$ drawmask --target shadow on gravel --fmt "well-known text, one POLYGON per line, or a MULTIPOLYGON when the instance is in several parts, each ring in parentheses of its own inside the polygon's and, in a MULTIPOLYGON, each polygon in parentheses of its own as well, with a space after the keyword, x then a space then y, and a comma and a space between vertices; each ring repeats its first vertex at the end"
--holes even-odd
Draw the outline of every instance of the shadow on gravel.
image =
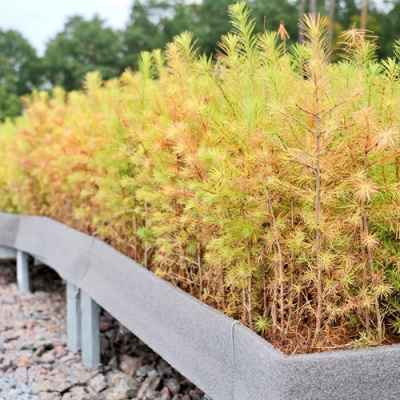
POLYGON ((63 291, 65 290, 65 285, 61 277, 52 269, 42 264, 38 265, 33 265, 31 264, 29 268, 30 270, 30 280, 33 292, 38 291, 43 291, 51 293, 63 291))
MULTIPOLYGON (((51 268, 43 264, 37 265, 33 265, 33 260, 29 264, 29 273, 32 292, 41 291, 51 293, 57 293, 65 290, 65 286, 61 277, 51 268)), ((4 285, 14 284, 17 282, 16 271, 16 265, 14 260, 0 260, 0 284, 6 284, 4 285)))
POLYGON ((11 284, 16 283, 16 270, 15 261, 11 260, 0 260, 0 284, 7 285, 11 284))

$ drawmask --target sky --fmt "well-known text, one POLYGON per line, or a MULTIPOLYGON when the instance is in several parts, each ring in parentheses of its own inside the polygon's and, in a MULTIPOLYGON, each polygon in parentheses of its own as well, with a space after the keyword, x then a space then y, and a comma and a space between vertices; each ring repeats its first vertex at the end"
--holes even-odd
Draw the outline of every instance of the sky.
MULTIPOLYGON (((117 29, 124 27, 128 19, 133 0, 0 0, 0 29, 6 30, 10 29, 14 29, 23 34, 36 49, 39 55, 43 55, 47 42, 63 29, 65 23, 68 17, 76 15, 80 15, 88 19, 92 18, 96 13, 105 20, 107 25, 117 29)), ((375 4, 385 8, 385 0, 375 0, 375 4)))
POLYGON ((45 48, 47 42, 63 29, 65 23, 68 17, 75 15, 80 15, 86 18, 92 18, 96 13, 103 19, 107 21, 107 25, 116 29, 124 27, 128 19, 133 0, 0 0, 0 29, 6 30, 10 29, 14 29, 20 32, 31 44, 37 50, 39 55, 43 55, 45 48))

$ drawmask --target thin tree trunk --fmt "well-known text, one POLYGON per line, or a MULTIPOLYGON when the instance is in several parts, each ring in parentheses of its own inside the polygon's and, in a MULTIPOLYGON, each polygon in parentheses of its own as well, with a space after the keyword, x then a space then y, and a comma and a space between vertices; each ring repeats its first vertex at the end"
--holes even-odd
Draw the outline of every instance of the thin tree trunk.
POLYGON ((288 306, 288 314, 286 328, 284 335, 287 337, 291 326, 291 322, 293 313, 293 284, 294 282, 293 277, 294 265, 293 260, 291 260, 290 265, 290 278, 289 283, 290 281, 290 288, 288 306))
MULTIPOLYGON (((366 217, 365 214, 365 205, 363 200, 361 205, 362 209, 362 214, 360 232, 361 249, 362 257, 364 261, 363 272, 363 290, 365 294, 367 292, 368 284, 367 268, 366 261, 366 254, 364 246, 362 242, 362 238, 363 238, 365 234, 364 229, 366 217)), ((369 335, 370 331, 370 314, 369 303, 365 306, 364 311, 364 317, 365 327, 367 335, 369 335)))
POLYGON ((310 7, 311 13, 316 19, 317 17, 317 0, 310 0, 310 7))
POLYGON ((133 244, 135 253, 134 258, 135 260, 139 260, 138 251, 139 253, 138 249, 137 230, 137 219, 136 214, 133 214, 132 218, 133 226, 132 228, 133 232, 133 244))
MULTIPOLYGON (((375 295, 375 308, 377 324, 377 328, 378 342, 381 343, 383 339, 382 322, 381 314, 380 310, 379 299, 378 295, 375 295)), ((368 245, 367 250, 368 257, 368 261, 370 268, 372 278, 375 274, 374 269, 374 265, 373 267, 374 262, 371 250, 368 245)), ((366 224, 366 235, 368 235, 368 227, 366 224)), ((367 223, 367 221, 364 222, 367 223)))
MULTIPOLYGON (((145 248, 144 261, 144 265, 147 269, 148 265, 148 243, 146 239, 145 248)), ((146 229, 147 227, 147 202, 145 202, 145 219, 144 223, 146 229)))
MULTIPOLYGON (((367 224, 368 224, 366 212, 366 202, 363 197, 361 200, 361 218, 360 237, 361 251, 364 263, 363 270, 363 289, 364 293, 367 293, 368 284, 367 261, 367 256, 363 242, 363 238, 366 236, 367 224)), ((370 147, 369 138, 369 134, 367 133, 366 143, 365 144, 363 166, 365 177, 368 173, 368 148, 370 147)), ((370 332, 370 313, 369 300, 364 310, 364 314, 366 330, 368 336, 370 332)))
POLYGON ((222 291, 222 304, 224 311, 226 308, 226 299, 225 286, 223 273, 223 269, 221 267, 220 278, 220 287, 222 291))
MULTIPOLYGON (((253 328, 252 305, 252 274, 250 271, 249 275, 248 286, 248 319, 250 328, 253 328)), ((249 266, 252 264, 251 249, 250 241, 247 238, 247 244, 248 260, 249 266)))
POLYGON ((274 275, 273 292, 273 296, 271 308, 271 315, 273 324, 272 325, 272 339, 275 340, 276 338, 276 330, 278 326, 277 319, 277 305, 278 291, 277 286, 278 274, 278 270, 276 260, 274 263, 274 275))
POLYGON ((316 244, 315 242, 316 250, 317 276, 317 302, 316 323, 315 332, 311 345, 312 349, 316 344, 321 327, 322 313, 322 272, 321 249, 321 236, 320 223, 321 201, 321 178, 320 163, 321 149, 320 142, 319 117, 318 112, 315 115, 315 128, 316 150, 316 164, 315 168, 316 188, 315 211, 316 237, 316 244))
POLYGON ((364 1, 361 13, 361 21, 360 28, 363 30, 367 29, 366 28, 367 23, 368 5, 368 0, 364 0, 364 1))
POLYGON ((331 0, 330 4, 329 17, 329 30, 328 35, 330 47, 330 60, 331 58, 332 49, 333 39, 334 29, 335 9, 335 0, 331 0))
POLYGON ((299 38, 298 36, 299 43, 303 43, 304 41, 304 31, 302 25, 304 18, 305 8, 306 0, 300 0, 299 15, 299 38))
POLYGON ((253 325, 252 306, 252 276, 250 272, 249 276, 248 289, 248 310, 249 326, 252 330, 253 329, 253 325))
POLYGON ((246 323, 246 315, 248 311, 248 308, 246 302, 246 295, 245 290, 246 292, 244 285, 242 288, 242 319, 243 323, 246 323))
POLYGON ((264 270, 263 277, 263 315, 266 315, 267 305, 267 292, 266 277, 266 273, 264 270))
POLYGON ((272 205, 272 201, 270 196, 268 188, 266 191, 268 199, 269 208, 273 224, 274 232, 276 237, 275 242, 276 247, 278 252, 279 262, 279 274, 280 296, 280 307, 281 331, 283 335, 284 329, 284 288, 283 283, 284 279, 283 260, 281 248, 279 238, 279 233, 276 220, 273 209, 272 205))
MULTIPOLYGON (((375 307, 377 326, 376 324, 379 344, 383 339, 382 324, 382 320, 381 315, 378 295, 375 295, 375 307)), ((371 144, 370 141, 370 126, 367 120, 368 127, 365 147, 363 164, 365 177, 366 179, 368 175, 368 150, 371 144)), ((365 201, 363 198, 362 203, 362 227, 365 237, 368 237, 369 233, 368 222, 367 206, 365 201)), ((366 246, 366 250, 367 260, 364 261, 369 263, 370 271, 370 275, 373 280, 375 274, 374 269, 374 261, 372 253, 371 248, 361 243, 362 247, 366 246)), ((362 254, 365 256, 365 249, 362 254)), ((364 271, 366 271, 366 267, 364 267, 364 271)), ((369 314, 368 317, 369 320, 369 314)))
POLYGON ((199 240, 198 245, 197 257, 198 271, 199 278, 200 294, 200 299, 202 298, 203 292, 203 284, 202 267, 203 269, 202 262, 202 250, 201 245, 199 240))

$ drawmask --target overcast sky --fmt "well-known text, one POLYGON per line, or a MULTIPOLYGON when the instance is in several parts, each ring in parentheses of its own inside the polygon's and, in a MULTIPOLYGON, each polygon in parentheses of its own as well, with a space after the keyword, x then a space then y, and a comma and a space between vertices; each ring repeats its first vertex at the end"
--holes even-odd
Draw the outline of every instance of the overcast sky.
MULTIPOLYGON (((61 31, 67 18, 76 15, 80 15, 86 18, 91 18, 96 14, 105 19, 108 25, 114 28, 123 28, 127 21, 133 0, 0 0, 0 29, 14 29, 22 33, 37 50, 39 55, 43 55, 47 41, 55 36, 56 33, 61 31)), ((392 0, 375 0, 375 4, 378 4, 385 8, 384 4, 386 1, 391 4, 392 0)))
POLYGON ((108 25, 114 28, 123 28, 129 16, 130 10, 133 0, 0 0, 0 28, 5 30, 14 29, 22 33, 37 50, 41 56, 44 51, 46 42, 58 32, 62 30, 67 17, 75 15, 80 15, 86 18, 90 18, 97 14, 102 18, 106 20, 108 25))

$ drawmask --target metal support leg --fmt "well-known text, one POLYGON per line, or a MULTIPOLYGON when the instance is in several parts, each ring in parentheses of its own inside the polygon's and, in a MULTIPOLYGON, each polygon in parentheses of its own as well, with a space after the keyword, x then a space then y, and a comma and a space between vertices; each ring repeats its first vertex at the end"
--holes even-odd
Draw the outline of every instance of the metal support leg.
POLYGON ((82 356, 83 364, 88 368, 100 363, 100 306, 88 295, 83 291, 81 291, 80 299, 81 305, 81 336, 82 356))
POLYGON ((67 282, 66 286, 67 308, 67 340, 68 348, 74 353, 78 352, 81 348, 81 322, 80 299, 80 290, 74 285, 68 282, 67 282))
POLYGON ((28 258, 28 254, 22 251, 18 250, 17 253, 17 276, 18 288, 21 295, 31 293, 29 281, 29 273, 28 258))

